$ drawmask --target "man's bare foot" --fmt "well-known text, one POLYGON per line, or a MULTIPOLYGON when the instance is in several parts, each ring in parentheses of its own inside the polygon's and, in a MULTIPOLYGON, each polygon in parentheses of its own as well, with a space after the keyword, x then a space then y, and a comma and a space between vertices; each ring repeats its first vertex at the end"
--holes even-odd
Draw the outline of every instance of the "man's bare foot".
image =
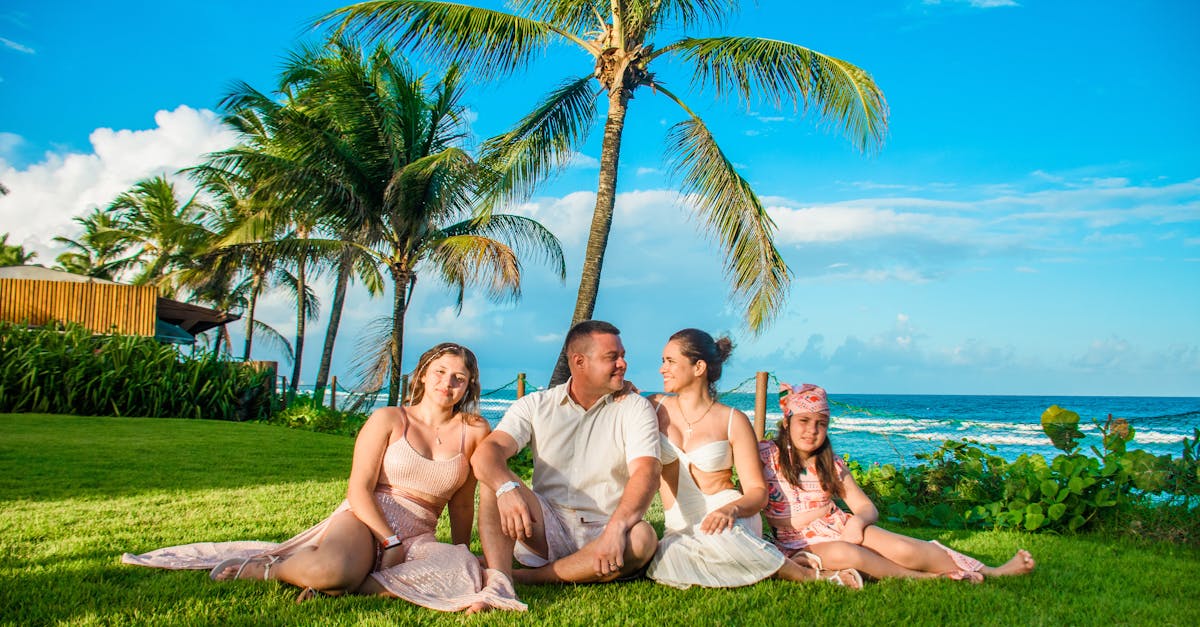
POLYGON ((1010 576, 1027 574, 1035 569, 1036 563, 1031 554, 1026 549, 1019 549, 1009 561, 1002 565, 997 567, 984 567, 981 571, 986 577, 1001 576, 1010 576))

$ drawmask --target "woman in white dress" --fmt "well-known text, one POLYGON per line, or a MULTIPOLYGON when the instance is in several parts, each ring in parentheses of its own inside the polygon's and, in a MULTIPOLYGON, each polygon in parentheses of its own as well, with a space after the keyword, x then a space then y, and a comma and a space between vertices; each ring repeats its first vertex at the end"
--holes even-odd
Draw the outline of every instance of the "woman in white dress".
POLYGON ((665 395, 650 397, 657 409, 662 441, 663 471, 660 492, 664 509, 666 531, 646 575, 658 582, 676 588, 745 586, 772 576, 793 581, 806 581, 821 577, 843 585, 854 585, 860 580, 855 572, 820 573, 810 566, 788 559, 771 544, 762 539, 759 513, 767 502, 767 491, 757 451, 757 440, 747 417, 742 412, 717 402, 716 383, 733 346, 728 338, 713 339, 707 332, 686 328, 672 335, 663 352, 661 372, 665 395), (738 490, 732 478, 735 466, 742 489, 738 490))

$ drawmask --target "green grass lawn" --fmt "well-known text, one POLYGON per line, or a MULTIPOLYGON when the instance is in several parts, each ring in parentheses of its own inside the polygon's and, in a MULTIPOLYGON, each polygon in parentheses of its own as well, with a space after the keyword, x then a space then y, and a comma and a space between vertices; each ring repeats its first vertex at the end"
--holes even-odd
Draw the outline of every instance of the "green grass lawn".
MULTIPOLYGON (((946 581, 886 581, 855 592, 818 582, 800 585, 771 581, 742 589, 677 591, 646 581, 598 586, 517 587, 530 612, 464 617, 418 608, 396 600, 347 597, 292 604, 296 589, 274 582, 210 582, 205 572, 157 570, 120 564, 120 554, 191 542, 248 539, 281 541, 326 516, 343 498, 353 445, 352 439, 255 424, 165 419, 136 419, 33 415, 0 415, 0 624, 303 624, 390 625, 420 623, 524 624, 800 624, 1200 624, 1200 551, 1185 546, 1088 535, 1064 536, 909 529, 910 535, 940 540, 995 564, 1022 546, 1032 551, 1040 566, 1031 576, 972 585, 946 581)), ((655 509, 650 519, 661 526, 661 511, 655 509)), ((450 536, 444 519, 439 532, 444 540, 450 536)))

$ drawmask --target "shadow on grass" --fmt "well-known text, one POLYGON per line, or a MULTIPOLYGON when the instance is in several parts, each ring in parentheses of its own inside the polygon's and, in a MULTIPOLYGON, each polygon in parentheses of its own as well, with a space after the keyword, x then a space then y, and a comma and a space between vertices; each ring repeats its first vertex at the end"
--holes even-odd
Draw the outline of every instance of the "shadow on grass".
POLYGON ((19 500, 39 501, 78 498, 126 496, 151 491, 243 487, 295 481, 298 473, 308 480, 344 480, 349 474, 353 445, 352 438, 296 431, 264 424, 153 418, 123 418, 28 414, 0 414, 0 501, 19 500))

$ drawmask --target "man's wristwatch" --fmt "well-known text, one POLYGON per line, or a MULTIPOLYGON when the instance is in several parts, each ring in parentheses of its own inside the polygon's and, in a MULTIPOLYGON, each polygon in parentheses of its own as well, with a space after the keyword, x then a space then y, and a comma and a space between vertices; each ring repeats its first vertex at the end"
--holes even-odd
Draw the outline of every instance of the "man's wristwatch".
POLYGON ((520 483, 517 481, 508 481, 500 486, 496 491, 495 495, 497 499, 504 494, 513 490, 519 487, 520 483))

